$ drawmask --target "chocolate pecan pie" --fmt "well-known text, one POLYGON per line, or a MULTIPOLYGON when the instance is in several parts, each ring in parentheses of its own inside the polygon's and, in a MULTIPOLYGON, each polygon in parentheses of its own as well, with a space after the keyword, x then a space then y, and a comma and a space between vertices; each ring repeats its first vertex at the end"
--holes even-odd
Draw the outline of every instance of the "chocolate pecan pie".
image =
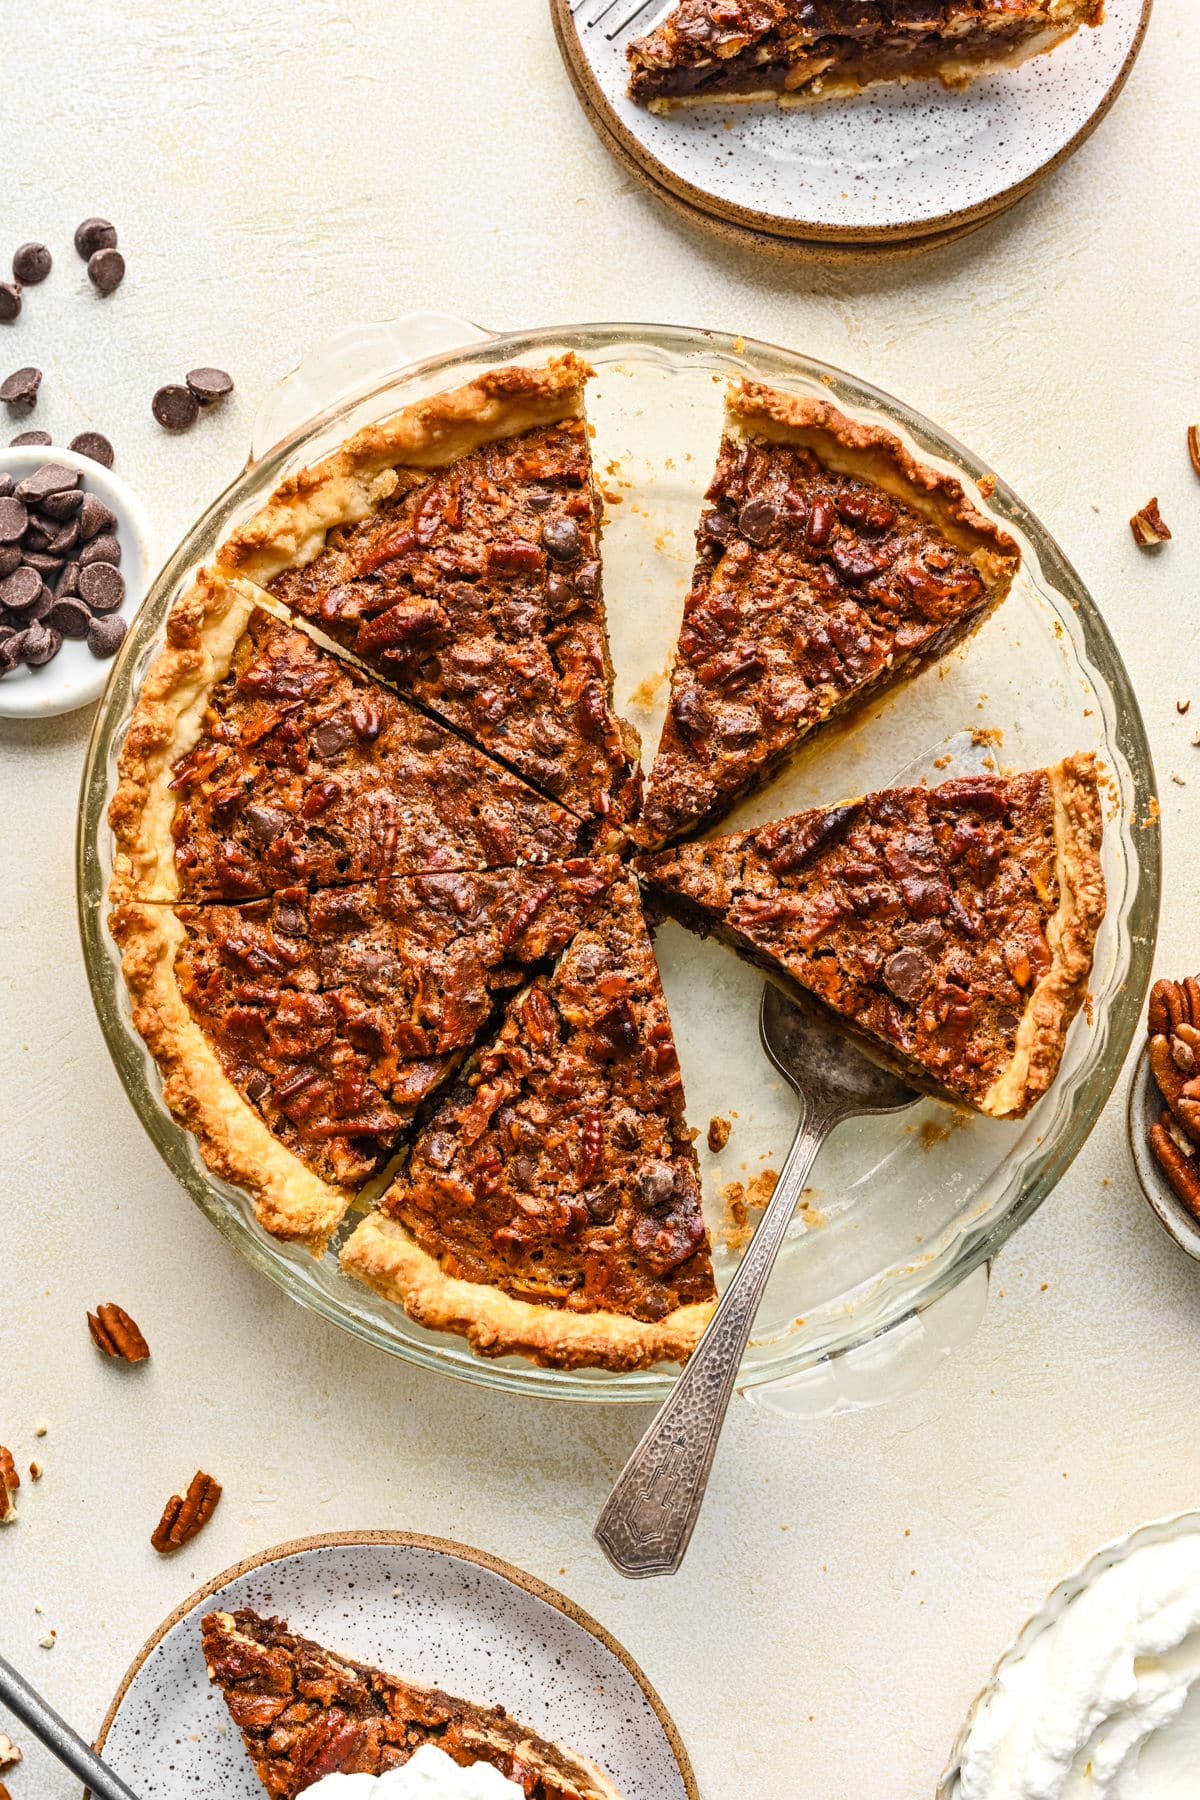
POLYGON ((498 1036, 443 1101, 415 1141, 407 1167, 343 1250, 343 1265, 426 1325, 465 1333, 475 1348, 490 1356, 518 1350, 547 1365, 631 1368, 688 1354, 709 1316, 714 1289, 696 1155, 686 1123, 682 1082, 657 966, 634 882, 626 875, 570 943, 552 977, 540 977, 512 1003, 498 1036))
POLYGON ((709 101, 776 101, 785 105, 855 93, 877 82, 935 77, 948 87, 962 86, 977 76, 1055 48, 1083 25, 1098 26, 1104 18, 1104 0, 681 0, 653 30, 629 45, 630 93, 656 111, 709 101))
POLYGON ((109 812, 116 839, 114 886, 141 900, 248 898, 289 887, 570 858, 578 847, 580 821, 409 703, 263 609, 252 586, 203 570, 169 615, 167 645, 147 674, 120 759, 121 780, 109 812))
POLYGON ((287 480, 258 515, 228 540, 219 554, 223 566, 257 581, 410 695, 597 828, 617 827, 637 804, 639 782, 636 733, 616 717, 600 580, 599 521, 582 397, 587 366, 569 354, 540 369, 508 368, 481 375, 468 387, 427 400, 357 435, 326 461, 287 480))
POLYGON ((747 958, 814 997, 919 1084, 997 1117, 1020 1117, 1043 1095, 1058 1071, 1068 1028, 1083 998, 1106 899, 1101 865, 1102 817, 1094 757, 1080 753, 1049 769, 1016 775, 967 777, 937 787, 888 789, 839 806, 807 811, 755 830, 643 856, 638 867, 654 898, 686 926, 720 936, 747 958))
POLYGON ((611 1780, 588 1759, 536 1735, 501 1708, 480 1705, 340 1656, 290 1631, 282 1620, 243 1610, 208 1614, 200 1624, 208 1677, 220 1690, 270 1800, 293 1800, 323 1777, 337 1773, 378 1775, 404 1764, 423 1744, 434 1744, 460 1765, 487 1762, 523 1790, 530 1800, 621 1800, 611 1780))
POLYGON ((696 830, 726 811, 738 795, 765 779, 813 729, 935 659, 974 630, 1007 593, 1020 559, 1016 544, 968 504, 958 481, 917 464, 891 433, 856 423, 828 404, 744 382, 730 396, 718 463, 697 534, 698 556, 672 669, 669 705, 648 789, 641 830, 644 841, 655 844, 696 830))
POLYGON ((134 1021, 161 1066, 166 1104, 197 1136, 210 1167, 249 1190, 265 1228, 319 1251, 356 1191, 395 1150, 420 1101, 442 1081, 486 1027, 499 1000, 566 944, 621 867, 612 857, 498 871, 436 871, 386 882, 307 890, 295 887, 243 904, 119 904, 111 917, 134 1003, 134 1021))

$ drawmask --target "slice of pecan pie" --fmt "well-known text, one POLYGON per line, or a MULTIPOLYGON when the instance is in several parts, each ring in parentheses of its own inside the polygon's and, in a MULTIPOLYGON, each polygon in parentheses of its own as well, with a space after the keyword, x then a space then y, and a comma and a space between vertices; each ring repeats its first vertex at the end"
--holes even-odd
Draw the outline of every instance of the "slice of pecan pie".
POLYGON ((1106 900, 1101 864, 1102 820, 1095 759, 1078 753, 1051 768, 1017 775, 967 777, 937 787, 888 789, 839 806, 806 811, 762 828, 642 857, 639 869, 654 898, 686 926, 721 937, 747 958, 819 1001, 918 1084, 998 1117, 1021 1117, 1049 1087, 1059 1068, 1068 1027, 1082 1002, 1106 900))
POLYGON ((435 396, 359 433, 325 461, 288 479, 258 515, 228 540, 219 553, 223 565, 261 584, 428 708, 597 828, 619 824, 637 803, 639 784, 636 734, 612 712, 612 677, 600 584, 599 521, 582 395, 588 367, 569 354, 540 369, 504 368, 485 373, 465 388, 435 396))
POLYGON ((536 1735, 501 1708, 481 1705, 342 1657, 290 1631, 282 1620, 243 1610, 208 1614, 200 1624, 208 1677, 220 1690, 270 1800, 294 1800, 324 1776, 338 1773, 380 1775, 407 1762, 422 1745, 434 1744, 459 1764, 489 1763, 533 1800, 621 1800, 611 1780, 588 1759, 536 1735))
POLYGON ((510 1005, 500 1034, 438 1108, 414 1144, 408 1165, 342 1252, 344 1266, 428 1326, 464 1333, 484 1355, 518 1351, 546 1365, 630 1368, 687 1356, 708 1318, 714 1290, 697 1160, 685 1119, 682 1081, 654 953, 632 878, 621 878, 569 946, 552 977, 540 977, 510 1005))
POLYGON ((698 557, 674 659, 668 709, 646 799, 644 841, 659 844, 718 818, 742 792, 765 779, 812 730, 940 656, 974 630, 1007 593, 1020 560, 1016 543, 971 507, 956 479, 919 465, 891 433, 850 420, 828 404, 744 382, 729 397, 725 435, 697 535, 698 557))
POLYGON ((134 1005, 134 1022, 160 1065, 168 1107, 196 1136, 209 1167, 248 1189, 265 1229, 320 1250, 357 1189, 394 1152, 420 1101, 444 1079, 489 1023, 497 1002, 564 947, 620 869, 612 857, 497 871, 437 872, 385 882, 319 889, 291 888, 242 905, 120 903, 111 918, 134 1005))
POLYGON ((257 589, 203 570, 169 615, 167 644, 146 675, 120 760, 120 782, 108 815, 115 834, 114 888, 145 900, 249 898, 292 886, 349 882, 443 869, 493 867, 570 858, 578 848, 579 821, 441 724, 260 607, 257 589))
POLYGON ((877 82, 935 77, 948 87, 961 86, 980 75, 1055 48, 1083 25, 1098 26, 1104 18, 1104 0, 680 0, 654 30, 629 45, 630 93, 656 111, 711 101, 776 101, 785 105, 855 93, 877 82))

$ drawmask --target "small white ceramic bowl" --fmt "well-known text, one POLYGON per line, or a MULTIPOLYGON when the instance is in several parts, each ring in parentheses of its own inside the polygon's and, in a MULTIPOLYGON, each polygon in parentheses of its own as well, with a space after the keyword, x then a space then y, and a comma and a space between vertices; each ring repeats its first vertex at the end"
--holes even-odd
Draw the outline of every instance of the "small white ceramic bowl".
POLYGON ((1149 1134, 1164 1110, 1165 1104, 1150 1066, 1148 1047, 1143 1047, 1135 1068, 1129 1091, 1128 1108, 1128 1133, 1132 1159, 1144 1196, 1160 1221, 1177 1244, 1193 1259, 1200 1261, 1200 1220, 1177 1196, 1150 1147, 1149 1134))
MULTIPOLYGON (((0 447, 0 469, 20 481, 50 461, 79 471, 85 487, 96 494, 116 516, 118 540, 122 551, 121 571, 125 581, 125 595, 117 614, 130 625, 145 596, 150 572, 150 524, 139 498, 123 480, 90 458, 51 444, 0 447)), ((47 718, 75 710, 100 698, 115 659, 97 659, 82 640, 65 640, 59 652, 50 662, 38 668, 19 667, 0 678, 0 718, 47 718)))
POLYGON ((1026 1653, 1033 1642, 1098 1576, 1142 1547, 1194 1534, 1200 1526, 1200 1513, 1190 1510, 1142 1526, 1127 1535, 1109 1543, 1055 1587, 1040 1610, 1031 1617, 998 1662, 986 1687, 980 1692, 970 1710, 953 1751, 951 1761, 938 1786, 935 1800, 960 1800, 960 1766, 970 1733, 981 1709, 992 1696, 1005 1669, 1026 1653))

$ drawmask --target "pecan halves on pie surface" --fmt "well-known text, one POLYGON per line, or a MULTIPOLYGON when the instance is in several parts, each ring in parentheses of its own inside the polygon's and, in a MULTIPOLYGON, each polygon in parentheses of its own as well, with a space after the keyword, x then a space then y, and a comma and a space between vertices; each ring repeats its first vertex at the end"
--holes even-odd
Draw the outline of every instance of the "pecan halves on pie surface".
POLYGON ((207 1473, 198 1470, 184 1494, 174 1494, 168 1502, 158 1525, 151 1537, 152 1546, 163 1555, 179 1549, 194 1539, 210 1519, 221 1497, 222 1486, 207 1473))
POLYGON ((94 1313, 87 1314, 89 1332, 96 1347, 108 1357, 134 1363, 146 1360, 150 1357, 149 1347, 139 1327, 126 1311, 116 1303, 102 1303, 94 1313))
POLYGON ((1157 496, 1131 517, 1130 524, 1136 543, 1143 549, 1151 549, 1172 538, 1172 533, 1163 520, 1159 508, 1157 496))
POLYGON ((1194 1152, 1187 1152, 1180 1146, 1178 1128, 1170 1111, 1164 1111, 1158 1123, 1150 1129, 1149 1138, 1151 1149, 1177 1197, 1196 1217, 1200 1219, 1200 1169, 1194 1152))
POLYGON ((0 1524, 12 1522, 18 1516, 14 1497, 20 1485, 20 1478, 15 1466, 11 1453, 6 1447, 0 1444, 0 1524))

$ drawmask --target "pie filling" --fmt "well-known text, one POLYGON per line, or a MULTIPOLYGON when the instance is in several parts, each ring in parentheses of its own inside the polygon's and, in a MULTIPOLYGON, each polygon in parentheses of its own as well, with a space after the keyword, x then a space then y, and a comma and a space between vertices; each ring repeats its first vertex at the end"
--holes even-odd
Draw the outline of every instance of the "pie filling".
POLYGON ((655 31, 629 45, 630 94, 652 106, 708 99, 784 96, 812 97, 892 80, 936 77, 956 86, 995 65, 1015 62, 1053 47, 1083 24, 1100 24, 1104 0, 854 0, 684 0, 678 6, 655 31))
POLYGON ((438 872, 387 882, 308 891, 295 888, 239 905, 181 905, 175 909, 186 935, 175 959, 175 974, 184 1002, 214 1048, 231 1083, 281 1141, 320 1177, 339 1187, 355 1187, 371 1176, 394 1150, 419 1104, 449 1073, 487 1025, 499 1000, 562 949, 620 869, 615 858, 517 870, 438 872))
POLYGON ((451 1278, 493 1284, 518 1300, 569 1311, 618 1313, 651 1323, 714 1294, 698 1164, 686 1123, 682 1081, 662 987, 634 881, 625 875, 573 939, 552 975, 539 978, 512 1002, 497 1037, 439 1106, 413 1145, 408 1166, 380 1202, 383 1214, 401 1223, 451 1278))
POLYGON ((634 737, 611 710, 611 675, 601 594, 598 521, 585 420, 574 417, 483 446, 433 474, 399 470, 397 488, 366 520, 333 528, 313 562, 275 575, 270 590, 415 698, 580 816, 620 822, 636 807, 639 781, 634 737))
POLYGON ((308 635, 259 608, 252 612, 227 674, 212 690, 199 738, 172 770, 174 862, 182 897, 243 899, 298 885, 327 885, 445 868, 455 870, 567 859, 578 849, 580 821, 405 700, 321 649, 308 635))
MULTIPOLYGON (((975 627, 1008 586, 985 579, 976 559, 985 536, 959 531, 955 542, 912 502, 865 475, 829 467, 806 445, 726 434, 697 534, 697 560, 676 649, 668 710, 652 772, 639 836, 651 844, 696 831, 769 775, 813 728, 949 649, 975 627)), ((808 410, 842 430, 854 428, 830 409, 809 403, 808 410)), ((1016 546, 994 532, 995 547, 1016 560, 1016 546)))
POLYGON ((404 1764, 424 1744, 435 1744, 460 1765, 488 1762, 535 1800, 621 1800, 609 1779, 589 1761, 532 1733, 501 1708, 479 1705, 339 1656, 289 1630, 283 1621, 247 1611, 207 1614, 200 1627, 209 1680, 219 1688, 270 1800, 293 1800, 323 1777, 337 1773, 378 1775, 404 1764))
POLYGON ((749 959, 791 980, 929 1087, 985 1111, 1014 1116, 1025 1112, 1057 1072, 1067 1025, 1080 1004, 1104 903, 1099 857, 1101 822, 1094 760, 1080 755, 1051 771, 963 778, 930 790, 917 787, 885 790, 841 806, 804 812, 763 828, 639 858, 639 870, 656 899, 688 927, 722 936, 749 959), (1031 1026, 1044 1032, 1033 1073, 1011 1094, 1007 1074, 1028 1055, 1031 1026), (1063 785, 1070 788, 1071 815, 1064 820, 1063 785))

